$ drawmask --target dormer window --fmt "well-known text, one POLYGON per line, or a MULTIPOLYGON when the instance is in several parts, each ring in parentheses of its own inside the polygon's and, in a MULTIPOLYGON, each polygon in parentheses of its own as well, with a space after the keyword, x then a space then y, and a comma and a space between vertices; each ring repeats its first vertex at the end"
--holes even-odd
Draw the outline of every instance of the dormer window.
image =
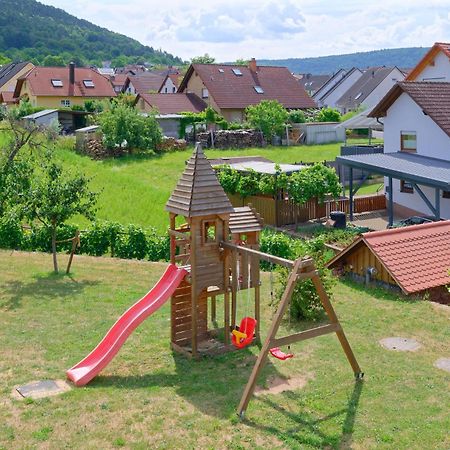
POLYGON ((63 83, 62 80, 58 79, 51 79, 52 86, 55 87, 63 87, 63 83))
POLYGON ((264 94, 264 91, 262 87, 260 86, 254 86, 254 90, 259 94, 264 94))
POLYGON ((94 80, 87 79, 82 81, 84 82, 83 83, 86 88, 94 88, 95 86, 94 82, 92 81, 94 80))
POLYGON ((241 70, 237 68, 233 68, 232 71, 236 76, 242 76, 242 74, 241 70))

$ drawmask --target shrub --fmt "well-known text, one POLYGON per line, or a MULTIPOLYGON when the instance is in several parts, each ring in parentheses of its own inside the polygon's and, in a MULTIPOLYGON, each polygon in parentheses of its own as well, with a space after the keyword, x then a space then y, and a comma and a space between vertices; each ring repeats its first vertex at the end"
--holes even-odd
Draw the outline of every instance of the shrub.
POLYGON ((80 252, 93 256, 101 256, 107 253, 110 246, 110 234, 109 223, 94 223, 91 229, 88 230, 82 234, 82 238, 80 240, 80 252))
POLYGON ((15 249, 19 249, 23 241, 23 233, 22 228, 20 222, 16 217, 12 216, 5 216, 0 219, 0 248, 15 249))
POLYGON ((291 123, 305 123, 306 121, 306 117, 304 111, 300 110, 292 110, 287 114, 289 114, 288 118, 291 123))
POLYGON ((340 112, 336 109, 330 108, 322 108, 319 112, 316 117, 317 122, 338 122, 341 120, 341 116, 340 112))
POLYGON ((147 241, 145 232, 142 228, 134 225, 129 225, 127 228, 125 233, 121 234, 120 238, 117 240, 116 245, 115 251, 117 257, 129 259, 144 259, 147 253, 147 241))

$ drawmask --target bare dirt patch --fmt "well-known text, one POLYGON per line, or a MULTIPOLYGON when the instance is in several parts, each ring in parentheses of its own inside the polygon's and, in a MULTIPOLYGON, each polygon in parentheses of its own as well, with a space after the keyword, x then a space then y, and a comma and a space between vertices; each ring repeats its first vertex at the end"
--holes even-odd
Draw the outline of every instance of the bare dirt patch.
POLYGON ((385 338, 380 340, 379 342, 384 348, 388 350, 399 351, 410 351, 414 352, 423 346, 419 342, 415 340, 410 338, 396 337, 385 338))
POLYGON ((255 390, 255 395, 268 394, 278 394, 283 392, 301 389, 305 387, 309 380, 314 379, 314 373, 307 373, 300 376, 289 378, 284 378, 276 376, 269 378, 267 384, 267 388, 257 386, 255 390))
POLYGON ((445 371, 450 372, 450 358, 441 358, 435 361, 434 366, 445 371))

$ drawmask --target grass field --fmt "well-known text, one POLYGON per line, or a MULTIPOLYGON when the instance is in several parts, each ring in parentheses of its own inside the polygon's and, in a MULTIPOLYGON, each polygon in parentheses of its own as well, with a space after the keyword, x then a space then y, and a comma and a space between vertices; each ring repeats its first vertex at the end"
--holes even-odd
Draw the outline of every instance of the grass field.
MULTIPOLYGON (((59 156, 66 166, 75 167, 92 178, 92 188, 100 192, 98 204, 98 219, 117 221, 123 224, 131 223, 143 226, 155 226, 161 233, 167 229, 168 217, 164 210, 164 206, 174 188, 187 160, 192 152, 192 148, 182 152, 170 153, 152 157, 146 156, 132 156, 102 161, 94 161, 86 157, 78 155, 71 150, 73 140, 67 140, 66 144, 57 151, 59 156)), ((339 152, 340 143, 314 146, 253 148, 240 150, 210 150, 206 152, 208 157, 256 155, 262 156, 279 163, 309 162, 335 159, 339 152)), ((373 193, 377 186, 368 186, 363 188, 362 193, 373 193)), ((76 218, 75 222, 84 227, 87 223, 81 218, 76 218)))
MULTIPOLYGON (((165 306, 136 330, 112 363, 88 387, 74 389, 60 396, 34 401, 19 400, 12 396, 13 387, 36 380, 64 378, 65 370, 86 355, 97 343, 119 315, 153 285, 164 269, 162 264, 76 256, 72 277, 51 275, 50 255, 0 251, 0 449, 56 448, 103 449, 115 448, 150 449, 248 449, 446 449, 450 447, 448 406, 450 402, 448 373, 433 367, 434 360, 448 355, 449 330, 447 309, 423 301, 405 301, 392 294, 339 282, 334 289, 334 305, 365 375, 365 381, 355 384, 351 370, 334 335, 325 336, 292 346, 296 357, 286 362, 271 360, 258 383, 265 387, 273 377, 289 378, 298 388, 279 394, 263 394, 251 401, 246 420, 240 424, 235 415, 235 409, 255 359, 256 347, 215 358, 191 361, 171 352, 169 345, 169 306, 165 306), (414 353, 390 352, 379 346, 379 339, 391 336, 414 337, 423 347, 414 353)), ((265 273, 262 286, 263 300, 262 331, 264 336, 273 312, 268 306, 268 277, 265 273)), ((239 302, 245 301, 245 294, 240 294, 239 302)), ((300 330, 304 323, 292 327, 300 330)))

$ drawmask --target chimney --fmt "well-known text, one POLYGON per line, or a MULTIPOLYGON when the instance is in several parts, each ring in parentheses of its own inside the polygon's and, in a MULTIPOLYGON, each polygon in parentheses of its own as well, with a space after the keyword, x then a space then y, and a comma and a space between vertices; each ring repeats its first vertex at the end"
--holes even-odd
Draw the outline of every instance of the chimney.
POLYGON ((70 85, 74 85, 75 81, 75 64, 74 62, 70 62, 69 67, 69 83, 70 85))
POLYGON ((251 72, 256 73, 257 71, 257 63, 255 59, 256 58, 252 58, 249 62, 248 66, 251 72))

